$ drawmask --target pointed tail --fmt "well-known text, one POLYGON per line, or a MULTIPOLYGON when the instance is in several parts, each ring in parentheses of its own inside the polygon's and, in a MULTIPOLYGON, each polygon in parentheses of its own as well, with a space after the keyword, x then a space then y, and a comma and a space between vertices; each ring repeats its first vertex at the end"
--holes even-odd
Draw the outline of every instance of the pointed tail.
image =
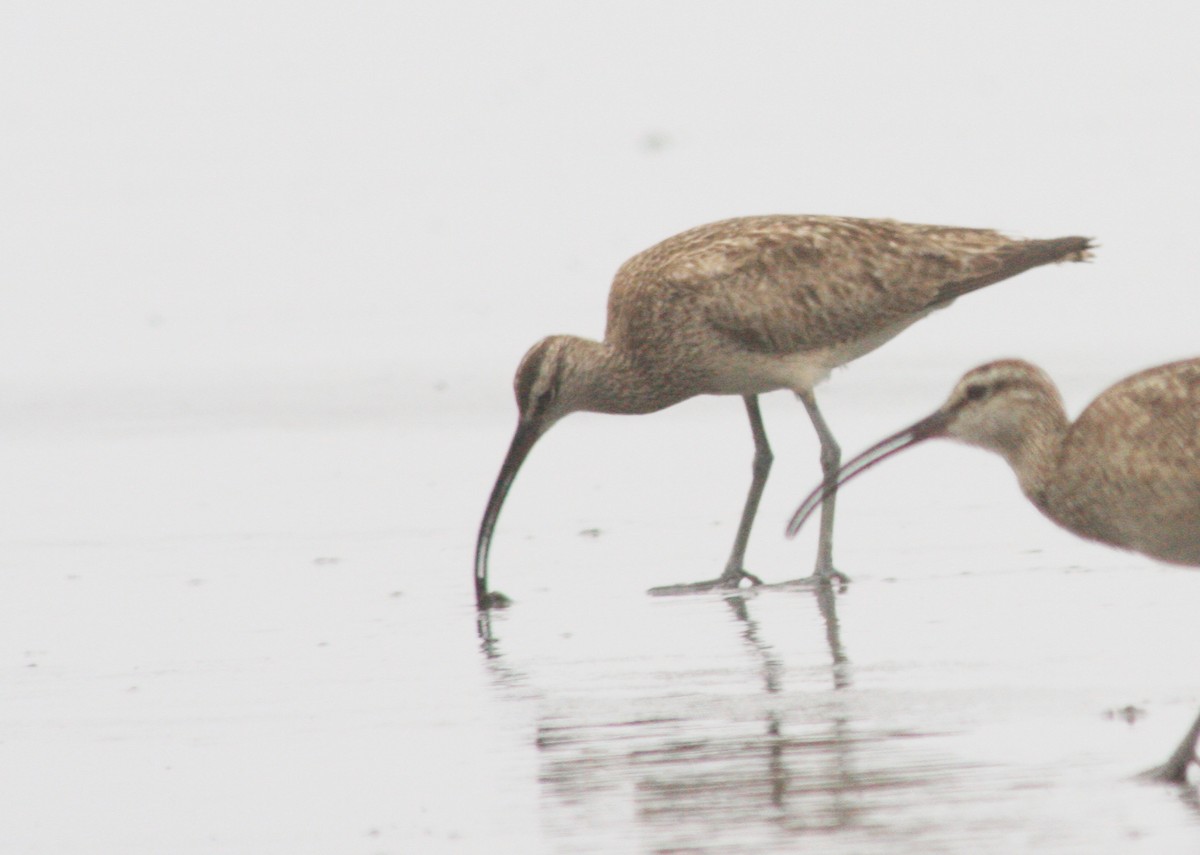
POLYGON ((1092 251, 1096 245, 1092 239, 1078 236, 1049 239, 1038 239, 1015 242, 999 252, 1001 262, 992 269, 978 276, 948 283, 940 289, 938 303, 945 304, 964 294, 1011 277, 1034 267, 1052 263, 1089 261, 1092 257, 1092 251))

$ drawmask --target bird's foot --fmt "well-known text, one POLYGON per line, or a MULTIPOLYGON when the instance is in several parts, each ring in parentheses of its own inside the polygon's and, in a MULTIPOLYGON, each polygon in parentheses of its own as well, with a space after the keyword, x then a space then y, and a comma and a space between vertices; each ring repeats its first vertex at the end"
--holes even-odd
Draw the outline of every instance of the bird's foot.
POLYGON ((1200 764, 1200 758, 1193 749, 1189 752, 1179 751, 1164 764, 1144 771, 1137 775, 1137 779, 1177 785, 1186 785, 1188 781, 1188 770, 1193 763, 1200 764))
POLYGON ((1200 755, 1197 751, 1197 741, 1200 736, 1200 717, 1198 717, 1181 742, 1164 764, 1141 773, 1138 778, 1177 785, 1186 785, 1188 781, 1188 772, 1192 763, 1200 763, 1200 755))
POLYGON ((817 568, 810 576, 783 582, 764 585, 764 589, 779 590, 810 588, 821 585, 835 587, 838 592, 843 592, 851 581, 848 576, 832 567, 817 568))
POLYGON ((1171 762, 1142 772, 1137 775, 1137 779, 1142 780, 1177 785, 1185 785, 1189 782, 1187 772, 1192 762, 1200 762, 1200 758, 1193 758, 1193 760, 1182 764, 1171 762))
POLYGON ((492 591, 482 595, 477 604, 478 610, 483 611, 494 609, 501 609, 506 608, 511 605, 513 601, 509 597, 498 591, 492 591))
POLYGON ((653 596, 669 596, 712 591, 717 590, 734 590, 740 587, 744 580, 749 582, 751 586, 763 586, 762 580, 742 568, 734 571, 727 571, 717 578, 712 580, 654 587, 647 592, 653 596))

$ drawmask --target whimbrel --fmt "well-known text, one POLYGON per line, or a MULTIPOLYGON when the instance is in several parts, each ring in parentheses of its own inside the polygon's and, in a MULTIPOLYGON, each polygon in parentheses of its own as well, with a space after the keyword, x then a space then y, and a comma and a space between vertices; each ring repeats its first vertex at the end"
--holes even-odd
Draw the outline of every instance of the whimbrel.
MULTIPOLYGON (((1200 362, 1199 358, 1158 366, 1130 376, 1105 390, 1071 424, 1054 383, 1038 367, 1020 360, 1000 360, 973 369, 960 380, 944 404, 929 416, 881 441, 847 463, 805 499, 787 527, 793 536, 815 508, 842 484, 893 454, 929 438, 948 437, 998 453, 1012 466, 1024 495, 1048 518, 1080 536, 1176 564, 1200 567, 1200 362)), ((1173 781, 1184 781, 1200 728, 1199 717, 1177 752, 1154 775, 1173 781)))
MULTIPOLYGON (((559 334, 538 341, 520 361, 514 384, 520 420, 482 518, 475 558, 476 595, 480 608, 505 603, 503 595, 488 592, 487 558, 494 527, 506 495, 531 447, 551 425, 575 410, 631 415, 654 412, 700 394, 741 395, 748 414, 755 448, 752 479, 731 553, 722 574, 715 580, 656 589, 652 593, 671 593, 759 582, 742 567, 746 544, 773 457, 762 422, 756 395, 778 389, 791 389, 804 405, 820 439, 822 470, 830 476, 839 467, 840 451, 818 408, 812 390, 832 369, 880 346, 917 320, 970 292, 1044 263, 1085 259, 1090 242, 1081 236, 1036 241, 1015 239, 990 230, 907 224, 889 220, 780 215, 732 219, 690 229, 634 256, 618 270, 610 291, 604 342, 559 334)), ((832 560, 833 499, 824 505, 814 580, 826 580, 835 573, 832 560)))

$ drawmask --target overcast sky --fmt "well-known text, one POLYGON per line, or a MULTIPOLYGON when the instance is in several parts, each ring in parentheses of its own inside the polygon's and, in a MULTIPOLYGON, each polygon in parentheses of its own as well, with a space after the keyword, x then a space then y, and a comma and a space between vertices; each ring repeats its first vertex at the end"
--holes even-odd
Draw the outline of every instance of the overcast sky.
POLYGON ((946 383, 980 360, 1009 353, 1034 358, 1060 377, 1081 365, 1106 382, 1145 365, 1195 352, 1200 114, 1195 105, 1200 11, 1186 3, 1009 2, 803 3, 122 3, 110 4, 9 3, 0 14, 0 275, 6 297, 0 317, 0 382, 16 394, 96 387, 389 376, 418 389, 446 386, 500 411, 511 410, 510 377, 519 357, 536 338, 555 331, 600 336, 609 280, 628 255, 688 226, 733 215, 776 212, 836 213, 999 228, 1030 236, 1093 235, 1102 245, 1091 267, 1035 272, 963 301, 862 362, 862 375, 943 363, 946 383))

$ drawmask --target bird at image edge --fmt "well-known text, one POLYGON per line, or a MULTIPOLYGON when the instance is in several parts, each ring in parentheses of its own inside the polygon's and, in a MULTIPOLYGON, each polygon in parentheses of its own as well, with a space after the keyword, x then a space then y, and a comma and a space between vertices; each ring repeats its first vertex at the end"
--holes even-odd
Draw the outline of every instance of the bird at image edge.
MULTIPOLYGON (((507 598, 488 589, 488 552, 499 513, 517 472, 538 438, 560 419, 576 410, 627 415, 650 413, 702 394, 743 396, 754 442, 753 476, 731 553, 719 578, 652 589, 652 593, 674 593, 736 587, 743 581, 760 582, 742 566, 748 539, 772 459, 756 395, 782 388, 793 391, 805 407, 818 435, 822 470, 828 478, 839 469, 840 451, 816 404, 812 389, 834 369, 880 346, 913 323, 967 293, 1046 263, 1087 260, 1091 243, 1086 237, 1020 240, 992 230, 902 223, 894 220, 805 215, 740 217, 693 228, 635 255, 619 268, 610 291, 604 341, 555 334, 536 343, 520 361, 513 384, 520 414, 516 431, 489 499, 479 531, 474 567, 477 604, 482 608, 507 604, 507 598)), ((799 582, 826 582, 838 575, 832 560, 833 496, 824 502, 814 574, 799 582)))
MULTIPOLYGON (((873 445, 825 480, 800 504, 787 529, 792 537, 826 497, 879 462, 928 439, 949 438, 1001 454, 1013 470, 1024 494, 1048 518, 1079 536, 1179 565, 1200 567, 1200 359, 1189 359, 1149 368, 1115 383, 1096 398, 1073 423, 1068 420, 1058 389, 1044 372, 1026 361, 1009 359, 984 364, 965 374, 940 408, 925 418, 873 445)), ((1173 783, 1186 783, 1200 731, 1200 715, 1166 763, 1144 774, 1148 777, 1173 783)))

